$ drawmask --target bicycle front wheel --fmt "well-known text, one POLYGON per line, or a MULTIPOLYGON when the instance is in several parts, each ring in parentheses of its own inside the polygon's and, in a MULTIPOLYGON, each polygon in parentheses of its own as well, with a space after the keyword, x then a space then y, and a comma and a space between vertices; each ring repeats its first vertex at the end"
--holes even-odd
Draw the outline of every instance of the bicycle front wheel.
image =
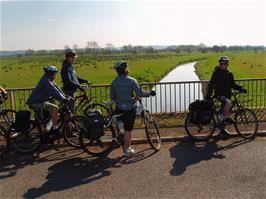
POLYGON ((159 129, 156 122, 155 121, 149 114, 148 112, 145 112, 144 115, 145 130, 147 137, 148 141, 151 146, 155 151, 159 151, 161 146, 161 138, 159 129))
POLYGON ((191 138, 195 141, 204 141, 210 139, 213 134, 215 130, 216 122, 215 124, 215 119, 213 116, 211 120, 208 124, 195 124, 191 122, 192 120, 192 114, 190 113, 188 113, 186 118, 185 121, 185 127, 186 131, 190 138, 191 138))
POLYGON ((41 129, 42 128, 37 125, 36 126, 34 121, 31 121, 30 127, 27 131, 21 132, 19 132, 12 128, 9 129, 9 138, 11 146, 17 151, 21 153, 31 153, 38 149, 41 143, 41 138, 42 136, 41 129))
POLYGON ((243 137, 244 138, 253 138, 256 134, 258 130, 258 120, 254 111, 250 109, 244 108, 245 109, 241 109, 235 113, 235 128, 239 135, 243 137))
POLYGON ((80 143, 79 138, 82 126, 83 126, 84 116, 76 116, 72 119, 74 120, 70 120, 63 125, 63 129, 64 137, 67 143, 72 146, 76 148, 80 148, 80 143))

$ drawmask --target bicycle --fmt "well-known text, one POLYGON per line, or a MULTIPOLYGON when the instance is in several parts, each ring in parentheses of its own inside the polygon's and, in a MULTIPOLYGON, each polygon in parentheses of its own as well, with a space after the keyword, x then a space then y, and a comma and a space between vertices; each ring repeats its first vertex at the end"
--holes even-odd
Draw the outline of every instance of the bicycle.
MULTIPOLYGON (((99 155, 107 154, 109 152, 116 146, 118 147, 122 146, 124 149, 124 134, 121 130, 119 126, 120 118, 123 114, 115 114, 113 107, 113 102, 104 102, 104 106, 109 115, 104 117, 105 121, 104 127, 103 134, 98 140, 90 140, 86 134, 86 131, 82 131, 80 134, 80 144, 82 149, 89 154, 98 156, 99 155)), ((149 143, 154 150, 156 151, 160 150, 161 142, 160 132, 157 124, 150 114, 148 110, 144 109, 141 99, 136 99, 136 102, 140 102, 138 106, 136 106, 136 111, 137 115, 140 115, 143 121, 145 128, 146 135, 149 143)))
MULTIPOLYGON (((256 134, 258 130, 258 120, 253 110, 246 108, 244 108, 237 97, 241 92, 236 91, 232 93, 233 98, 232 102, 232 106, 230 116, 233 116, 234 120, 234 127, 237 132, 241 137, 249 139, 255 137, 256 134)), ((221 130, 224 130, 226 125, 222 120, 222 115, 223 107, 218 109, 216 108, 214 112, 213 116, 208 124, 193 124, 189 121, 191 121, 192 113, 190 112, 188 113, 186 118, 185 121, 185 128, 187 133, 193 140, 198 141, 202 141, 210 139, 217 128, 221 130)), ((212 102, 214 105, 213 99, 212 97, 212 102)))
POLYGON ((8 99, 6 95, 0 94, 0 119, 1 117, 0 124, 0 156, 1 156, 8 151, 9 147, 8 131, 7 130, 11 125, 12 124, 15 117, 16 111, 11 109, 5 109, 3 105, 3 102, 8 99))
MULTIPOLYGON (((47 130, 47 125, 50 120, 50 115, 48 111, 42 110, 37 109, 30 107, 34 111, 35 117, 34 115, 34 120, 29 120, 30 128, 22 132, 17 132, 14 127, 9 129, 9 134, 10 134, 9 138, 11 146, 17 151, 21 153, 31 153, 37 150, 42 143, 46 143, 48 141, 49 133, 47 130)), ((64 138, 66 142, 70 145, 74 147, 79 147, 79 141, 77 144, 75 137, 73 134, 73 128, 70 134, 68 130, 67 130, 69 123, 74 124, 74 127, 77 128, 80 116, 73 115, 70 110, 68 106, 67 102, 63 102, 58 106, 60 107, 58 117, 58 122, 59 130, 63 128, 64 129, 54 141, 59 139, 64 138)))

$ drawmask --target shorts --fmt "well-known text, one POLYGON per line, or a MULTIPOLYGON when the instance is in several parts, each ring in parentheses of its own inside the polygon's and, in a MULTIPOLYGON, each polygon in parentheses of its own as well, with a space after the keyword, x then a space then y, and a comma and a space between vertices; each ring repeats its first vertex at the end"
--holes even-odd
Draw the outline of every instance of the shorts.
POLYGON ((55 108, 58 109, 58 106, 52 103, 48 102, 43 102, 45 103, 36 103, 29 105, 32 107, 36 109, 42 110, 46 110, 47 111, 51 114, 54 108, 55 110, 55 108))
POLYGON ((224 107, 226 103, 227 103, 229 99, 224 96, 216 96, 218 97, 214 97, 221 103, 221 107, 224 107))
POLYGON ((132 109, 133 110, 121 110, 116 107, 115 114, 124 114, 121 117, 121 119, 124 125, 124 130, 127 131, 132 131, 134 129, 134 125, 136 117, 136 111, 132 109))

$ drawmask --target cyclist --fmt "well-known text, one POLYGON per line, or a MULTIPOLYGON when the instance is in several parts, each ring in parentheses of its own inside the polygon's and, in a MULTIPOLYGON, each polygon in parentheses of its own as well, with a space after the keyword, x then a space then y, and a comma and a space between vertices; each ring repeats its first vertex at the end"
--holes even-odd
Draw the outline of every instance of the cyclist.
MULTIPOLYGON (((205 98, 210 101, 214 89, 214 96, 221 104, 223 108, 223 123, 226 124, 233 124, 234 120, 229 117, 229 115, 232 105, 231 101, 230 101, 232 93, 232 89, 245 93, 248 91, 241 86, 235 83, 233 73, 228 70, 229 60, 230 59, 226 56, 221 56, 218 61, 219 63, 212 75, 209 83, 208 88, 207 94, 205 98)), ((228 134, 227 130, 225 128, 221 133, 228 134)))
POLYGON ((134 93, 140 97, 147 97, 156 95, 156 91, 143 91, 139 85, 136 79, 133 78, 128 75, 129 74, 128 67, 128 62, 120 60, 116 63, 114 67, 118 75, 112 82, 111 87, 110 96, 111 100, 115 102, 116 106, 116 114, 123 114, 121 119, 124 124, 124 128, 125 132, 124 139, 125 148, 124 149, 124 156, 128 156, 134 154, 135 152, 131 147, 131 133, 133 129, 136 116, 136 112, 134 109, 134 104, 135 102, 134 97, 134 93))
MULTIPOLYGON (((85 83, 90 84, 90 82, 88 80, 82 79, 78 76, 75 70, 74 61, 75 63, 75 58, 77 58, 77 54, 75 50, 71 49, 67 48, 69 49, 65 49, 65 58, 62 65, 61 74, 62 79, 63 83, 63 90, 65 94, 70 96, 74 99, 75 99, 75 92, 76 94, 77 89, 83 90, 83 89, 80 84, 85 83)), ((75 111, 75 100, 69 102, 70 111, 71 110, 73 114, 75 111)))
POLYGON ((39 81, 37 85, 31 94, 27 101, 27 104, 32 107, 37 109, 49 111, 51 118, 51 120, 47 126, 51 126, 51 137, 57 135, 58 133, 57 120, 59 108, 57 105, 50 102, 51 98, 54 98, 59 101, 64 101, 68 102, 70 99, 70 97, 65 95, 56 84, 54 81, 56 77, 58 70, 55 66, 47 66, 43 68, 44 72, 44 74, 39 81))

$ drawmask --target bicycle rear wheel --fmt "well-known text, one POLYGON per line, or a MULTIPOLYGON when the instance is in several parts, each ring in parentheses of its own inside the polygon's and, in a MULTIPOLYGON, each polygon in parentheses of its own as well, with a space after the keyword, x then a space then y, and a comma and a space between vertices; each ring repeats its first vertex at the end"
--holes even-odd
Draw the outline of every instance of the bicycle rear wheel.
POLYGON ((239 135, 243 137, 244 138, 253 138, 256 134, 258 130, 258 120, 254 111, 250 109, 244 108, 245 109, 241 109, 235 113, 235 128, 239 135))
POLYGON ((72 146, 76 148, 80 148, 80 143, 79 138, 81 130, 81 129, 83 126, 84 116, 75 116, 75 118, 74 119, 67 122, 63 125, 63 129, 64 137, 67 143, 72 146))
POLYGON ((81 130, 79 139, 80 141, 81 148, 90 155, 99 156, 105 155, 112 150, 114 143, 115 138, 116 140, 116 135, 115 130, 112 125, 108 127, 105 127, 104 130, 103 134, 99 139, 95 140, 91 140, 88 135, 88 134, 84 129, 84 128, 81 130))
POLYGON ((23 132, 19 132, 15 130, 15 129, 11 127, 9 130, 9 138, 11 146, 17 151, 21 153, 31 153, 38 149, 41 143, 41 138, 42 136, 41 129, 42 128, 37 125, 36 126, 34 121, 31 121, 30 127, 27 131, 23 132))
POLYGON ((213 134, 214 133, 216 124, 215 119, 213 116, 211 120, 208 124, 204 125, 205 124, 195 124, 190 122, 191 120, 192 114, 190 113, 188 113, 186 118, 185 121, 185 127, 186 131, 190 138, 191 138, 196 141, 204 141, 210 139, 213 134))
POLYGON ((147 137, 148 141, 151 146, 155 151, 159 151, 161 146, 161 138, 159 129, 156 122, 155 121, 149 114, 148 112, 144 112, 144 116, 145 130, 147 137))

